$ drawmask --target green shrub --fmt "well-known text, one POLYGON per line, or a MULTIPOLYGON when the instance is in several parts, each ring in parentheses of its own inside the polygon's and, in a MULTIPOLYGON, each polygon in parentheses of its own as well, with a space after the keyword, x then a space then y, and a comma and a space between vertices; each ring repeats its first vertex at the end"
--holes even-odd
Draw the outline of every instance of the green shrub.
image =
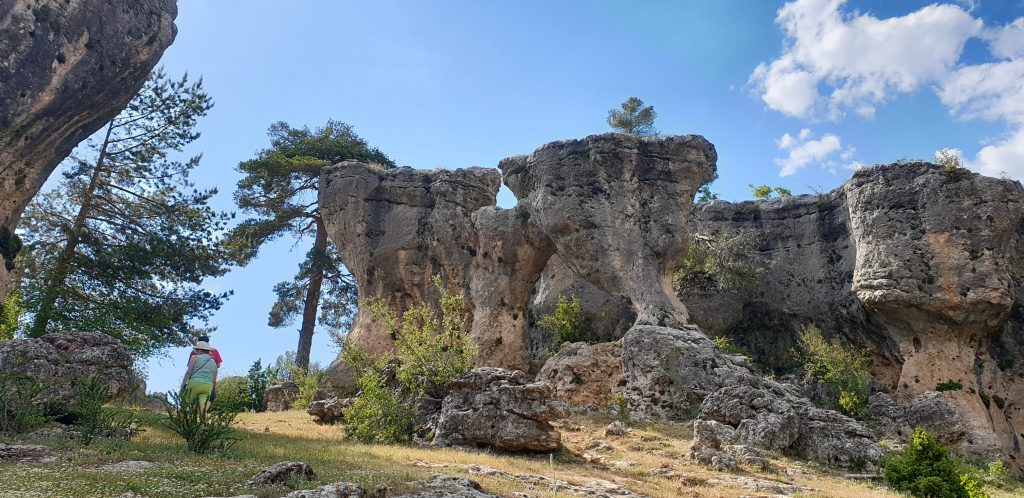
POLYGON ((971 177, 970 171, 964 168, 962 160, 957 150, 953 149, 941 149, 936 152, 936 159, 939 165, 943 167, 942 173, 948 180, 953 182, 968 179, 971 177))
POLYGON ((958 391, 963 389, 963 384, 950 380, 948 381, 937 385, 935 390, 939 392, 954 391, 958 391))
POLYGON ((298 387, 299 391, 291 404, 291 409, 301 410, 305 410, 312 401, 316 391, 320 389, 326 372, 316 363, 311 363, 306 371, 295 367, 291 371, 291 377, 298 387))
MULTIPOLYGON (((423 392, 436 396, 442 395, 455 377, 471 369, 478 353, 478 347, 468 336, 469 315, 464 295, 450 293, 444 288, 439 277, 435 276, 432 280, 440 295, 439 305, 442 316, 438 318, 432 308, 426 303, 411 307, 404 312, 400 321, 396 311, 391 309, 384 300, 370 300, 369 305, 370 313, 383 322, 395 340, 395 358, 399 363, 397 378, 410 393, 417 394, 423 392)), ((383 364, 388 362, 382 359, 375 363, 383 364)))
POLYGON ((186 440, 188 450, 200 454, 212 451, 220 451, 227 450, 241 439, 235 436, 232 427, 238 412, 212 408, 204 413, 197 401, 186 401, 181 399, 177 393, 170 393, 172 404, 167 409, 166 416, 163 421, 163 425, 186 440))
POLYGON ((400 399, 398 395, 387 388, 385 378, 380 372, 371 369, 364 372, 358 380, 359 393, 353 405, 343 410, 345 422, 345 436, 364 443, 391 443, 404 442, 410 439, 411 425, 413 418, 411 408, 400 399))
POLYGON ((815 380, 823 383, 836 393, 835 404, 845 413, 852 416, 860 415, 866 406, 870 376, 866 369, 869 360, 863 352, 856 350, 847 351, 836 341, 830 343, 824 339, 819 329, 809 324, 801 329, 799 344, 803 353, 807 380, 815 380))
POLYGON ((711 339, 717 349, 726 354, 737 354, 749 357, 750 353, 744 348, 736 344, 730 337, 718 336, 711 339))
POLYGON ((552 334, 556 345, 560 345, 564 342, 576 342, 584 339, 586 328, 584 312, 581 301, 575 295, 570 298, 563 295, 559 299, 553 313, 541 317, 538 323, 540 328, 552 334))
POLYGON ((261 360, 257 359, 252 365, 248 373, 246 385, 247 392, 251 409, 256 412, 263 412, 266 408, 266 390, 269 385, 269 365, 267 369, 262 368, 261 360))
POLYGON ((30 376, 17 374, 0 374, 0 433, 13 434, 20 434, 30 432, 50 422, 53 418, 46 415, 45 407, 36 402, 36 397, 48 387, 40 383, 34 378, 30 376))
POLYGON ((122 437, 126 439, 130 439, 140 432, 140 421, 134 413, 120 406, 105 406, 110 397, 110 391, 109 384, 101 378, 93 377, 83 380, 78 380, 75 385, 78 398, 69 411, 74 417, 74 427, 79 434, 77 440, 85 446, 89 446, 96 437, 122 437))
POLYGON ((981 498, 985 496, 977 482, 964 473, 958 463, 950 455, 945 445, 935 439, 933 435, 918 427, 914 433, 911 442, 904 453, 888 456, 880 462, 884 470, 884 476, 887 484, 895 490, 907 492, 916 497, 929 498, 981 498))
POLYGON ((781 198, 784 197, 789 197, 793 194, 790 190, 779 186, 773 187, 763 184, 759 186, 755 186, 753 183, 748 185, 755 200, 763 200, 771 198, 773 194, 774 194, 781 198))
POLYGON ((24 246, 19 236, 6 226, 0 226, 0 256, 2 256, 6 270, 11 272, 15 267, 15 259, 24 246))
POLYGON ((713 282, 718 289, 733 291, 747 291, 756 289, 763 283, 767 270, 767 266, 758 249, 762 237, 752 230, 739 230, 732 233, 721 232, 715 233, 696 233, 680 268, 673 275, 673 285, 677 290, 692 286, 698 286, 704 281, 713 282))
POLYGON ((216 395, 213 405, 216 409, 238 412, 243 412, 251 410, 252 403, 248 393, 247 384, 247 378, 239 376, 228 376, 217 380, 216 395))

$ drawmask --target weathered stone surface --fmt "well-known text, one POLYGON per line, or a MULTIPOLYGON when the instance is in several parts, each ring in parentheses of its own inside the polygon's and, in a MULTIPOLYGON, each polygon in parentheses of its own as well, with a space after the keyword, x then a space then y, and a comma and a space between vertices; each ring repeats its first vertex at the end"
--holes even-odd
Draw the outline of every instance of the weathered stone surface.
MULTIPOLYGON (((686 245, 685 227, 695 190, 714 175, 716 154, 712 145, 698 136, 639 138, 618 134, 606 134, 545 145, 529 156, 517 156, 499 162, 500 173, 492 169, 477 168, 427 171, 404 168, 382 171, 348 161, 323 170, 319 203, 329 231, 342 259, 357 281, 361 300, 381 297, 397 309, 437 299, 429 277, 439 274, 451 289, 470 289, 467 296, 473 310, 472 335, 480 347, 479 365, 525 370, 538 369, 551 339, 538 338, 531 330, 531 296, 542 273, 556 251, 567 268, 589 284, 630 303, 629 313, 641 316, 645 323, 681 323, 686 311, 669 290, 670 272, 686 245), (515 209, 505 210, 494 207, 501 176, 521 200, 515 209)), ((388 333, 366 311, 360 311, 348 338, 374 354, 390 348, 388 333)), ((336 391, 351 390, 352 373, 337 362, 328 371, 327 386, 336 391)), ((610 337, 620 335, 625 326, 619 316, 610 337)))
POLYGON ((312 468, 307 464, 302 462, 291 462, 288 461, 275 464, 263 470, 256 474, 247 481, 247 485, 252 486, 268 486, 282 483, 293 478, 304 478, 307 480, 312 480, 316 479, 316 475, 312 468))
POLYGON ((631 416, 671 419, 686 419, 692 417, 707 395, 725 386, 738 385, 749 385, 759 379, 746 368, 744 358, 737 355, 727 355, 718 350, 710 339, 693 326, 682 326, 678 329, 648 325, 636 325, 622 338, 622 362, 626 379, 625 392, 631 416))
POLYGON ((563 344, 559 351, 546 362, 537 375, 536 380, 548 383, 552 388, 555 396, 566 401, 572 406, 591 409, 606 407, 611 405, 616 394, 621 394, 625 383, 621 358, 621 341, 590 345, 581 342, 563 344))
POLYGON ((52 448, 46 446, 36 445, 9 445, 0 443, 0 462, 11 461, 22 463, 41 462, 53 461, 55 452, 52 448))
POLYGON ((307 413, 315 417, 318 423, 333 423, 340 422, 344 420, 343 410, 355 403, 353 398, 340 399, 336 397, 329 397, 331 398, 311 402, 307 408, 307 413))
POLYGON ((876 461, 884 454, 874 433, 855 420, 833 411, 820 409, 780 384, 762 381, 760 386, 738 385, 723 388, 707 396, 701 405, 700 412, 694 424, 695 439, 692 448, 694 458, 700 461, 717 451, 737 454, 738 448, 726 451, 726 446, 734 444, 748 445, 773 451, 792 454, 824 464, 846 467, 876 461))
POLYGON ((915 398, 908 404, 900 404, 889 394, 880 393, 872 395, 868 404, 866 420, 880 435, 904 442, 909 442, 915 428, 922 428, 933 434, 941 441, 955 445, 961 442, 968 434, 967 427, 957 406, 945 393, 927 392, 915 398))
POLYGON ((37 402, 61 405, 74 402, 78 397, 75 381, 96 377, 108 383, 112 398, 125 398, 134 391, 133 361, 127 349, 120 342, 105 334, 82 332, 60 332, 46 335, 39 339, 16 339, 0 343, 0 374, 10 377, 17 375, 27 376, 46 387, 37 398, 37 402))
POLYGON ((690 319, 710 335, 727 335, 765 362, 782 364, 802 325, 815 324, 827 335, 872 352, 874 376, 893 392, 895 402, 904 406, 949 380, 963 384, 963 389, 941 394, 955 410, 965 432, 957 444, 961 450, 978 456, 1000 454, 1010 461, 1024 461, 1024 389, 1018 380, 1024 373, 1024 288, 1024 259, 1024 189, 1019 183, 967 173, 946 174, 940 166, 924 163, 901 163, 861 169, 842 187, 827 194, 733 204, 717 201, 696 208, 692 228, 703 231, 753 230, 764 238, 759 251, 771 260, 764 288, 747 294, 710 289, 683 289, 680 296, 690 312, 690 319))
POLYGON ((443 446, 477 446, 509 451, 526 451, 547 452, 556 450, 561 447, 561 434, 549 423, 568 416, 568 407, 564 402, 553 400, 550 386, 544 383, 529 383, 523 372, 481 366, 456 378, 452 384, 450 392, 443 402, 433 444, 443 446))
POLYGON ((267 406, 267 411, 275 412, 288 410, 291 406, 292 402, 299 393, 299 388, 293 381, 286 381, 282 383, 268 387, 265 392, 265 398, 267 406))
POLYGON ((408 482, 404 485, 422 489, 422 491, 399 495, 395 498, 498 498, 497 496, 483 492, 479 483, 470 479, 439 474, 435 474, 428 480, 408 482))
MULTIPOLYGON (((177 32, 173 22, 177 12, 175 0, 120 0, 106 1, 12 0, 0 4, 0 54, 4 54, 0 64, 0 163, 0 226, 14 230, 24 208, 57 166, 75 146, 120 112, 140 88, 177 32)), ((0 255, 0 303, 6 295, 7 274, 0 255)))
POLYGON ((364 498, 366 493, 363 487, 356 483, 346 482, 339 482, 308 490, 302 490, 294 491, 285 495, 285 498, 364 498))

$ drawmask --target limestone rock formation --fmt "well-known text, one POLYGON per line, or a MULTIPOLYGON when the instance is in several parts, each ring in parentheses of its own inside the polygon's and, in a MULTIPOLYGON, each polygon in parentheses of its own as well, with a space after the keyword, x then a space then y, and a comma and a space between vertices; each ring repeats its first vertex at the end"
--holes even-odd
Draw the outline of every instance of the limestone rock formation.
POLYGON ((477 446, 509 451, 551 452, 561 447, 561 435, 550 423, 568 416, 568 407, 565 403, 552 399, 551 387, 541 382, 529 383, 524 372, 482 366, 456 378, 451 385, 450 393, 444 399, 432 444, 443 446, 477 446))
MULTIPOLYGON (((126 347, 115 339, 104 334, 80 332, 60 332, 46 335, 39 339, 15 339, 0 343, 0 375, 10 379, 20 376, 26 376, 46 387, 35 400, 40 403, 61 405, 74 402, 78 396, 75 381, 97 377, 108 384, 112 398, 124 398, 132 394, 135 387, 132 359, 126 347)), ((18 388, 15 384, 8 388, 18 388)))
MULTIPOLYGON (((606 134, 545 145, 530 155, 512 157, 498 163, 502 173, 484 168, 427 171, 402 168, 381 171, 359 163, 345 162, 323 170, 319 203, 330 235, 358 285, 360 301, 380 297, 399 309, 437 299, 430 278, 437 274, 453 289, 467 289, 473 315, 472 334, 481 349, 480 365, 536 371, 547 352, 532 347, 531 330, 531 304, 535 287, 553 256, 581 280, 612 295, 645 323, 682 323, 687 313, 669 289, 670 273, 686 246, 686 223, 696 189, 714 176, 717 156, 713 146, 699 135, 640 138, 619 134, 606 134), (494 207, 501 178, 521 200, 515 209, 504 210, 494 207)), ((348 339, 374 354, 391 347, 387 331, 362 309, 356 318, 348 339)), ((337 362, 328 369, 327 386, 341 393, 352 386, 351 372, 337 362)), ((621 334, 621 324, 608 337, 621 334)))
POLYGON ((723 387, 735 385, 749 385, 759 380, 745 365, 745 359, 737 355, 727 355, 718 350, 710 339, 693 326, 682 326, 678 329, 648 325, 636 325, 622 338, 622 362, 625 374, 625 393, 631 415, 647 418, 686 419, 693 416, 707 395, 723 387))
POLYGON ((746 293, 706 289, 683 289, 680 296, 690 312, 690 319, 708 334, 729 336, 763 362, 785 367, 784 353, 794 345, 800 325, 813 324, 848 345, 869 350, 873 357, 872 372, 904 407, 927 402, 936 410, 945 410, 922 396, 951 381, 963 387, 942 393, 942 406, 954 406, 956 414, 942 414, 940 418, 959 421, 964 433, 955 442, 963 451, 988 457, 1000 453, 1010 462, 1024 462, 1024 388, 1019 381, 1024 372, 1024 292, 1024 258, 1024 189, 1019 182, 991 178, 925 163, 904 163, 876 166, 857 171, 845 185, 827 194, 732 204, 716 201, 695 208, 694 229, 709 232, 753 230, 763 238, 760 252, 772 261, 762 289, 746 293))
MULTIPOLYGON (((73 2, 54 0, 12 0, 0 4, 0 54, 4 54, 0 64, 0 163, 0 228, 14 229, 24 208, 60 162, 64 160, 75 146, 120 112, 141 87, 155 65, 176 35, 174 21, 177 11, 175 0, 85 0, 73 2)), ((0 303, 6 295, 7 272, 0 256, 0 303)))
POLYGON ((327 484, 314 489, 294 491, 288 494, 283 498, 364 498, 366 493, 363 487, 356 483, 346 482, 327 484))
MULTIPOLYGON (((699 414, 694 426, 695 436, 692 454, 698 460, 711 459, 726 446, 732 444, 748 445, 773 451, 790 453, 824 464, 847 467, 877 461, 883 454, 876 435, 860 423, 837 412, 820 409, 780 384, 762 381, 759 386, 737 385, 722 388, 706 397, 701 405, 699 414)), ((730 456, 720 458, 723 463, 730 456)))
POLYGON ((312 480, 316 479, 316 475, 312 468, 306 463, 300 462, 285 461, 270 466, 251 477, 246 484, 249 486, 268 486, 276 484, 280 484, 292 479, 303 478, 307 480, 312 480))
POLYGON ((619 341, 590 345, 583 343, 565 343, 554 356, 549 359, 537 375, 536 380, 548 383, 552 388, 555 396, 566 401, 572 406, 594 409, 610 406, 617 394, 621 394, 625 384, 621 356, 622 343, 619 341))
POLYGON ((269 386, 265 392, 266 407, 267 411, 276 412, 288 410, 291 406, 292 402, 299 393, 299 388, 293 381, 286 381, 280 384, 269 386))
POLYGON ((316 400, 311 402, 307 408, 307 413, 315 417, 319 423, 334 423, 344 421, 343 409, 354 405, 354 398, 350 398, 340 399, 336 397, 330 397, 323 400, 316 400))

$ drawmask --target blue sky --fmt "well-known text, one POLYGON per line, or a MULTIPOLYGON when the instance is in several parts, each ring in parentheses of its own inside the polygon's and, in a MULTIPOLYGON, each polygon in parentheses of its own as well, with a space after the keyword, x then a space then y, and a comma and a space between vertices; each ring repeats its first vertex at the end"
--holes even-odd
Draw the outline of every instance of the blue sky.
MULTIPOLYGON (((662 134, 702 134, 717 145, 720 177, 711 187, 727 200, 749 199, 749 182, 784 186, 797 193, 833 189, 849 177, 852 167, 907 158, 931 158, 938 148, 959 148, 970 168, 1024 178, 1024 132, 1020 132, 1024 88, 1024 1, 990 0, 933 5, 928 2, 805 0, 788 3, 774 1, 385 1, 237 1, 179 0, 178 37, 162 59, 169 73, 201 76, 216 105, 200 125, 203 134, 190 151, 205 154, 195 178, 201 186, 219 186, 218 207, 233 210, 231 194, 238 177, 234 166, 267 145, 266 129, 275 120, 314 127, 332 118, 342 120, 401 164, 420 168, 490 166, 509 155, 528 153, 546 142, 608 131, 605 121, 607 110, 633 95, 655 106, 662 134)), ((292 276, 310 242, 281 241, 264 250, 257 261, 209 284, 215 290, 234 289, 235 294, 214 319, 214 342, 225 358, 224 374, 242 374, 257 357, 269 362, 296 344, 297 331, 266 326, 273 285, 292 276)), ((148 362, 150 391, 174 389, 183 373, 187 351, 176 349, 148 362)), ((326 365, 336 355, 325 333, 317 333, 312 358, 326 365)), ((512 206, 515 198, 503 191, 498 205, 512 206)))

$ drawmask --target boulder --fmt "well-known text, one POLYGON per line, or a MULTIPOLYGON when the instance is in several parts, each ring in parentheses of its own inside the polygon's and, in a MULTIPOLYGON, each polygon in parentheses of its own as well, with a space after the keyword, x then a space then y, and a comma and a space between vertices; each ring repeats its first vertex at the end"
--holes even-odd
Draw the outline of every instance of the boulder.
MULTIPOLYGON (((87 332, 60 332, 46 335, 38 339, 15 339, 0 343, 0 376, 10 379, 27 378, 46 387, 35 400, 53 407, 64 406, 75 403, 78 397, 76 381, 97 377, 109 385, 111 399, 123 399, 132 394, 135 388, 132 358, 126 347, 115 339, 104 334, 87 332)), ((8 385, 8 388, 25 388, 20 385, 8 385)))
POLYGON ((311 402, 307 408, 307 413, 315 417, 318 423, 331 423, 342 422, 344 419, 343 410, 348 407, 352 406, 355 402, 355 398, 350 398, 340 399, 336 397, 329 397, 331 398, 311 402))
POLYGON ((52 461, 56 459, 54 449, 46 446, 36 445, 11 445, 0 443, 0 462, 11 461, 21 463, 46 462, 52 461))
POLYGON ((429 480, 415 481, 403 484, 421 491, 399 495, 394 498, 498 498, 497 496, 483 492, 479 483, 471 479, 435 474, 429 480))
POLYGON ((339 482, 308 490, 298 490, 287 494, 284 498, 364 498, 366 493, 363 487, 357 483, 345 482, 339 482))
POLYGON ((299 388, 293 381, 286 381, 282 383, 270 386, 265 390, 265 398, 267 406, 267 411, 276 412, 289 410, 292 403, 299 393, 299 388))
MULTIPOLYGON (((177 12, 175 0, 86 0, 78 1, 40 0, 33 2, 4 2, 0 9, 0 53, 4 54, 0 67, 0 166, 0 232, 6 229, 13 232, 23 210, 59 163, 65 159, 76 145, 96 131, 123 109, 140 88, 177 33, 173 22, 177 12)), ((0 255, 0 304, 6 298, 8 273, 0 255)))
POLYGON ((672 328, 649 325, 635 325, 622 340, 622 363, 625 375, 625 392, 631 416, 646 418, 685 420, 693 417, 706 396, 726 386, 749 385, 760 380, 749 371, 742 356, 725 354, 718 350, 710 339, 693 326, 683 326, 672 328))
POLYGON ((550 423, 568 415, 568 406, 563 402, 553 399, 551 387, 543 382, 530 383, 523 372, 482 366, 458 377, 452 382, 449 393, 443 401, 433 440, 433 445, 484 447, 507 451, 551 452, 561 447, 561 435, 550 423))
POLYGON ((256 474, 247 481, 247 486, 268 486, 282 483, 294 478, 303 478, 307 480, 312 480, 316 479, 316 475, 312 468, 306 463, 285 461, 273 465, 263 470, 256 474))
POLYGON ((730 445, 746 445, 777 452, 791 454, 823 464, 846 467, 875 462, 884 454, 875 434, 861 423, 840 413, 819 408, 790 388, 773 382, 762 381, 759 386, 741 385, 725 387, 707 396, 702 403, 698 417, 694 424, 694 441, 691 455, 698 461, 708 460, 719 452, 739 454, 741 448, 725 449, 730 445))
POLYGON ((922 428, 930 432, 939 440, 955 446, 968 436, 967 426, 956 404, 947 396, 938 392, 927 392, 912 399, 909 403, 901 404, 890 395, 885 393, 877 393, 870 396, 866 414, 866 422, 882 436, 906 443, 910 441, 915 428, 922 428))
POLYGON ((555 396, 567 402, 573 407, 596 409, 611 406, 616 395, 621 394, 625 383, 621 358, 621 341, 589 345, 583 342, 571 343, 564 343, 556 354, 549 358, 536 376, 536 380, 545 382, 551 386, 555 396))

